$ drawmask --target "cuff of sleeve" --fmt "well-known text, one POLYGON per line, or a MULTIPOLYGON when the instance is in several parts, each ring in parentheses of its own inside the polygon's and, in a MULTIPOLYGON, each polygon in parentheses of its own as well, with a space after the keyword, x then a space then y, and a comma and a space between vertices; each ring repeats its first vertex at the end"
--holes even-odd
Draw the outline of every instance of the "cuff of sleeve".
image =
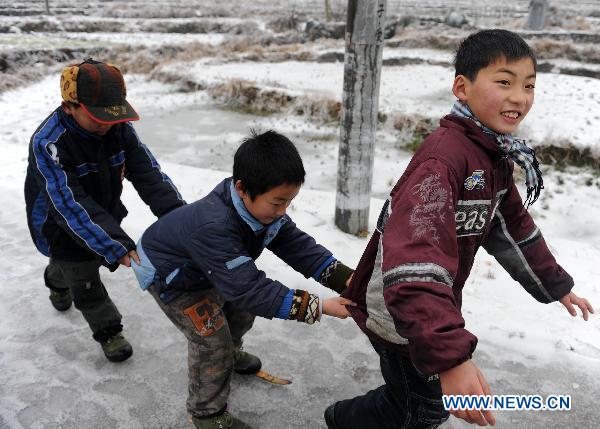
POLYGON ((320 265, 312 276, 315 280, 324 285, 327 279, 332 268, 337 262, 336 257, 331 256, 320 265))
POLYGON ((288 319, 295 320, 309 324, 313 324, 320 319, 320 300, 318 295, 309 293, 303 290, 295 290, 293 294, 292 302, 289 314, 288 319))
POLYGON ((323 314, 323 307, 324 299, 322 295, 320 293, 318 296, 319 309, 318 307, 318 316, 317 321, 320 321, 323 314))
POLYGON ((280 307, 275 315, 276 318, 284 319, 288 319, 290 312, 292 304, 292 302, 294 294, 294 290, 290 289, 286 295, 284 297, 282 303, 280 307))
POLYGON ((471 359, 477 344, 477 337, 464 328, 456 330, 455 337, 451 342, 442 343, 437 347, 432 347, 431 343, 418 345, 413 342, 409 345, 411 358, 416 368, 424 375, 429 376, 440 373, 457 366, 469 359, 471 359))
POLYGON ((331 274, 328 280, 327 285, 329 288, 341 294, 346 288, 346 283, 349 277, 353 274, 354 270, 353 270, 337 260, 337 265, 331 274))

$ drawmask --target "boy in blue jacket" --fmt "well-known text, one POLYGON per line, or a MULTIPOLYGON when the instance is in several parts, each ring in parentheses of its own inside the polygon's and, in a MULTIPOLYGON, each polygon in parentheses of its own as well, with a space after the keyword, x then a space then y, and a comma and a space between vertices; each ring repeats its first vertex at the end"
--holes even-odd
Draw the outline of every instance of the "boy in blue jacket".
POLYGON ((50 301, 58 311, 67 311, 73 302, 82 313, 107 358, 114 362, 122 361, 132 356, 132 347, 122 335, 121 315, 110 298, 99 276, 99 265, 106 265, 112 272, 120 265, 130 266, 130 258, 136 258, 135 243, 119 225, 128 212, 120 200, 123 187, 122 182, 126 178, 132 182, 142 199, 148 204, 155 215, 160 216, 185 203, 170 180, 161 170, 156 160, 146 146, 142 144, 130 122, 140 119, 126 99, 126 90, 122 74, 116 66, 88 59, 82 63, 64 68, 61 75, 61 91, 63 102, 42 123, 31 138, 25 189, 25 195, 28 224, 32 238, 38 250, 50 259, 44 273, 45 284, 50 290, 50 301))
POLYGON ((259 135, 254 134, 239 147, 234 157, 233 176, 221 182, 205 198, 175 210, 157 221, 144 232, 137 248, 142 265, 132 264, 142 288, 148 290, 168 317, 188 339, 189 391, 187 407, 196 428, 206 429, 222 427, 249 428, 245 423, 230 414, 226 409, 232 371, 249 375, 259 371, 261 363, 258 358, 242 350, 242 336, 251 328, 255 316, 294 320, 311 324, 321 319, 322 313, 345 319, 349 314, 345 306, 352 302, 340 297, 325 299, 306 291, 290 289, 278 281, 269 279, 254 263, 266 247, 297 271, 338 292, 343 291, 353 271, 333 257, 330 251, 315 242, 314 238, 300 230, 286 214, 286 210, 299 191, 305 177, 302 161, 292 141, 275 132, 269 131, 259 135))

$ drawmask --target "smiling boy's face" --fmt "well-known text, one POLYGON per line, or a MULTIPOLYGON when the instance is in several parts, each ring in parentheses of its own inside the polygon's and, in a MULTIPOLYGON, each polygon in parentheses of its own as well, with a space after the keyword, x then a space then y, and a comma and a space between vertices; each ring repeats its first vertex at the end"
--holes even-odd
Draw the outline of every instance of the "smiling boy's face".
POLYGON ((503 57, 478 71, 474 81, 470 81, 466 76, 459 75, 454 79, 453 92, 458 99, 469 106, 472 112, 484 125, 500 134, 513 133, 532 107, 534 99, 534 92, 536 75, 533 61, 528 57, 509 62, 503 57))

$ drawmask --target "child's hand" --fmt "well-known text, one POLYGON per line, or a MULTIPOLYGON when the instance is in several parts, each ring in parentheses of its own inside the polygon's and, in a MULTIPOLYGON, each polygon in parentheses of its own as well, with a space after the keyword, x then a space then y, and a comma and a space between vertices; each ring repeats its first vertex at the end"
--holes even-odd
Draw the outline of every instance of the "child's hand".
POLYGON ((131 266, 131 258, 135 261, 137 265, 140 265, 140 260, 135 250, 131 250, 125 255, 118 259, 119 264, 129 267, 131 266))
POLYGON ((595 313, 593 308, 587 299, 578 296, 572 292, 571 292, 559 300, 559 301, 568 311, 573 317, 576 317, 577 312, 574 306, 578 306, 582 313, 584 321, 587 321, 589 317, 589 313, 595 313))
MULTIPOLYGON (((440 373, 440 378, 443 395, 491 395, 491 391, 489 386, 482 373, 471 360, 468 360, 455 367, 440 373)), ((490 410, 450 410, 449 412, 456 417, 464 420, 469 423, 475 423, 481 426, 485 426, 490 425, 495 426, 495 419, 490 410)))
POLYGON ((332 298, 328 298, 323 301, 323 314, 330 315, 342 319, 344 319, 350 315, 345 305, 356 306, 354 302, 346 298, 340 297, 334 297, 332 298))

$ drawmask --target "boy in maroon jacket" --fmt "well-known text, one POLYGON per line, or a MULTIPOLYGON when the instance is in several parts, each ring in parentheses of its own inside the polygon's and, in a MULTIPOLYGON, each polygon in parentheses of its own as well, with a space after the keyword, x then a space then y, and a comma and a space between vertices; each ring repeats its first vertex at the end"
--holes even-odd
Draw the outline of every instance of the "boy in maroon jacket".
MULTIPOLYGON (((471 359, 478 339, 465 328, 461 311, 462 289, 471 269, 477 251, 481 245, 537 300, 543 303, 560 301, 574 317, 579 306, 585 320, 593 310, 588 301, 572 293, 573 280, 555 260, 525 207, 513 181, 514 162, 525 171, 527 191, 526 206, 535 202, 543 188, 542 176, 533 150, 511 134, 527 114, 533 103, 536 72, 535 56, 523 39, 512 32, 501 30, 484 30, 470 36, 463 41, 456 54, 453 93, 458 98, 449 115, 441 119, 440 126, 423 142, 384 205, 374 232, 344 296, 358 304, 348 309, 359 326, 369 337, 380 357, 382 374, 386 384, 361 396, 333 404, 324 412, 328 428, 431 428, 443 423, 449 416, 442 403, 442 395, 491 395, 489 385, 471 359)), ((457 417, 482 426, 496 424, 490 410, 458 410, 451 413, 457 417)))

